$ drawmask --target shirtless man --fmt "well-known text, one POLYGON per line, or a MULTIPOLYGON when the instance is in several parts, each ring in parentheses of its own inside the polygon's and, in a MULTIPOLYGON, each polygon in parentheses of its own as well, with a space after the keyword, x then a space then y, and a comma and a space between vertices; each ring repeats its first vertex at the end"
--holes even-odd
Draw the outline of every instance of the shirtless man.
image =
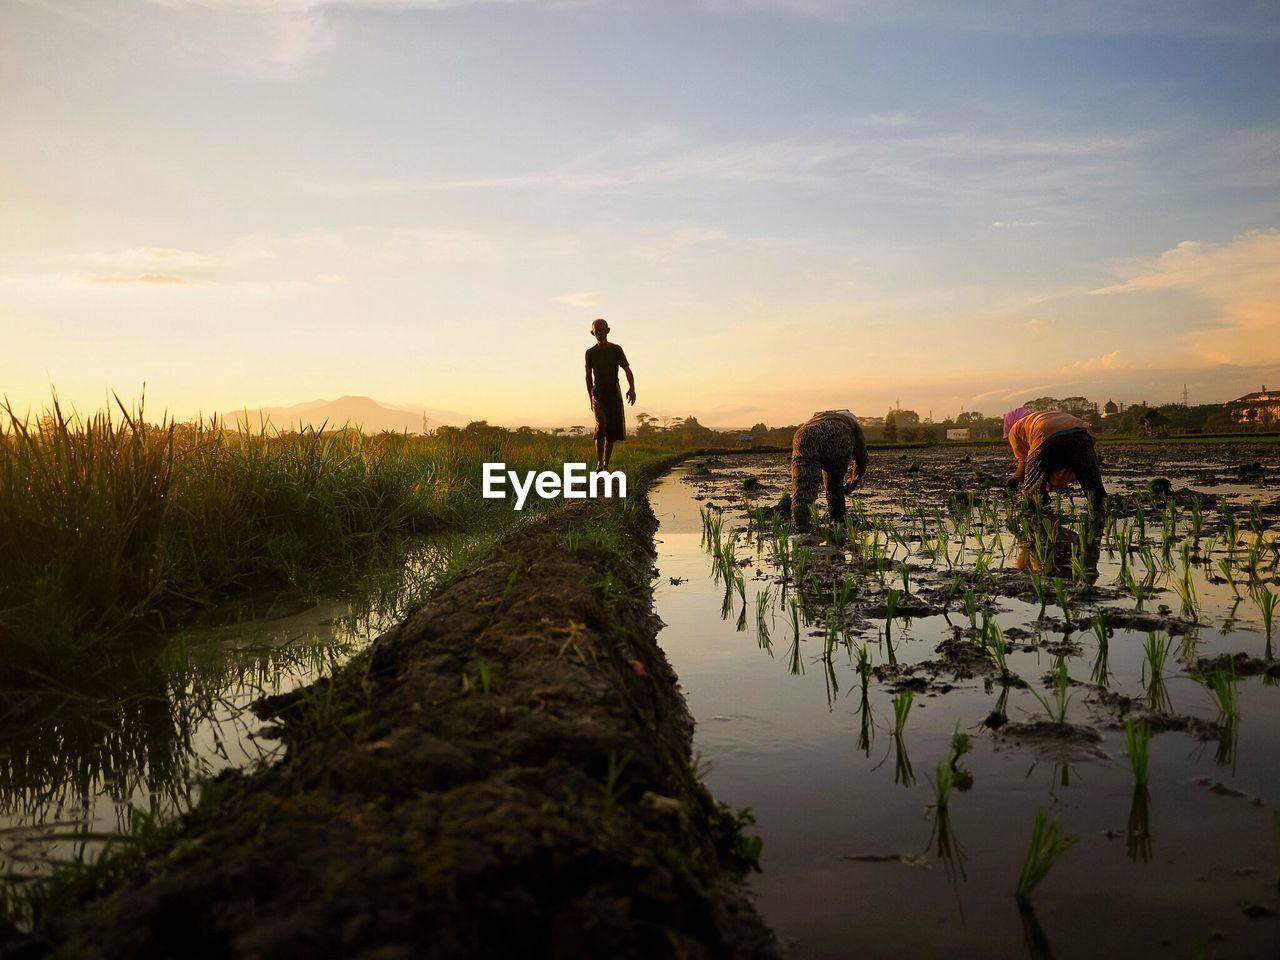
POLYGON ((814 503, 824 483, 831 523, 842 523, 845 516, 845 496, 859 486, 867 473, 868 455, 863 431, 854 415, 846 409, 817 412, 794 433, 791 463, 791 498, 793 523, 797 532, 808 532, 810 525, 810 505, 814 503))
POLYGON ((633 406, 636 401, 635 380, 625 354, 620 345, 608 342, 609 324, 603 319, 596 319, 590 327, 598 343, 586 351, 585 358, 586 387, 596 420, 595 439, 597 458, 596 470, 607 469, 611 459, 614 443, 625 439, 625 421, 623 399, 618 382, 618 369, 625 371, 629 386, 625 399, 633 406))

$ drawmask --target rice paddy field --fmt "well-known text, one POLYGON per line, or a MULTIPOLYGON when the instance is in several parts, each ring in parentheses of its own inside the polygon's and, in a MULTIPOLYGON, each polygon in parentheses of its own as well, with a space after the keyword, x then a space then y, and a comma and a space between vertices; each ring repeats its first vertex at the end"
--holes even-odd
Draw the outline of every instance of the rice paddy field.
MULTIPOLYGON (((401 620, 440 582, 534 512, 480 498, 481 463, 503 461, 515 470, 593 458, 590 441, 533 436, 455 434, 449 437, 365 436, 353 430, 276 434, 227 431, 216 425, 149 425, 139 412, 119 411, 80 421, 55 409, 37 425, 0 417, 0 889, 0 913, 21 916, 29 883, 61 865, 93 862, 108 843, 171 820, 196 802, 205 781, 220 771, 271 762, 280 750, 250 709, 256 700, 293 691, 328 675, 401 620)), ((617 458, 630 470, 665 454, 633 444, 617 458)))
POLYGON ((1277 922, 1280 837, 1280 662, 1273 659, 1280 580, 1280 472, 1275 446, 1146 445, 1106 445, 1104 475, 1113 497, 1105 515, 1089 516, 1083 498, 1063 498, 1042 514, 1023 512, 997 482, 1013 466, 1006 450, 988 447, 876 453, 844 527, 801 539, 771 507, 788 488, 785 456, 706 458, 680 467, 650 493, 660 519, 655 607, 667 625, 658 638, 679 676, 697 724, 695 746, 716 799, 754 811, 764 871, 752 879, 759 909, 794 957, 901 956, 924 957, 1275 957, 1280 950, 1277 922))

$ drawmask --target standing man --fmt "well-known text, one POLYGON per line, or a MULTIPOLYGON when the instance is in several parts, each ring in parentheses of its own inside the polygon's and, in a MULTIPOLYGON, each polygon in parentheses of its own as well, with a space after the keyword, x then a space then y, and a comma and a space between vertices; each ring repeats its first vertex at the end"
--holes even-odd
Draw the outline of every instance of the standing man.
POLYGON ((1095 448, 1095 437, 1085 421, 1062 411, 1034 412, 1025 407, 1018 407, 1004 416, 1003 432, 1011 447, 1018 466, 1006 483, 1011 488, 1020 488, 1025 502, 1040 503, 1052 491, 1079 482, 1094 509, 1099 510, 1105 505, 1106 493, 1095 448))
POLYGON ((608 470, 614 443, 625 439, 625 423, 623 399, 618 382, 618 369, 625 371, 629 386, 626 396, 627 401, 634 406, 636 399, 634 377, 624 352, 620 345, 608 342, 609 324, 603 319, 596 319, 590 327, 598 343, 586 351, 585 358, 586 387, 596 420, 595 439, 597 458, 597 470, 608 470))
POLYGON ((824 484, 831 523, 842 523, 845 516, 845 494, 850 493, 862 482, 867 470, 868 454, 863 432, 855 416, 847 409, 817 412, 794 433, 791 463, 791 498, 793 522, 796 532, 807 532, 810 527, 810 505, 814 503, 824 484))

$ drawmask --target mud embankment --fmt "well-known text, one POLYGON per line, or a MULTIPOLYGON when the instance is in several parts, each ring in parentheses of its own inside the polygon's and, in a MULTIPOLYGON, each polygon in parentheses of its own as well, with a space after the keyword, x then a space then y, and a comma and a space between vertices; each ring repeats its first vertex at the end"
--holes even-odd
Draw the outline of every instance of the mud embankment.
POLYGON ((689 756, 692 721, 655 635, 659 624, 651 609, 653 515, 641 494, 623 503, 587 501, 523 528, 333 679, 268 707, 288 750, 282 762, 251 775, 225 775, 210 785, 200 809, 112 872, 116 878, 43 922, 37 939, 10 945, 9 955, 118 958, 181 957, 769 957, 778 950, 740 885, 750 847, 699 782, 689 756))

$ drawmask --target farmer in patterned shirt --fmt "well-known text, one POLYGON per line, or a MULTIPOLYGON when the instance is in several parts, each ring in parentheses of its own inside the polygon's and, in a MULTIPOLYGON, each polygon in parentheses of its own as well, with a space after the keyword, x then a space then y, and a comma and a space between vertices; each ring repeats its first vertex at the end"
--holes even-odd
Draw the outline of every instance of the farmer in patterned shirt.
POLYGON ((1079 482, 1093 507, 1100 510, 1105 503, 1106 493, 1095 448, 1095 437, 1086 422, 1070 414, 1058 411, 1034 412, 1024 406, 1005 414, 1003 430, 1017 461, 1017 468, 1007 481, 1007 487, 1021 489, 1023 499, 1029 503, 1040 503, 1053 491, 1079 482))
POLYGON ((819 492, 825 487, 831 523, 842 523, 845 515, 845 495, 859 486, 866 474, 868 457, 863 431, 854 415, 846 409, 817 412, 794 433, 791 462, 791 504, 794 527, 799 532, 807 532, 810 527, 810 505, 816 502, 819 492))

